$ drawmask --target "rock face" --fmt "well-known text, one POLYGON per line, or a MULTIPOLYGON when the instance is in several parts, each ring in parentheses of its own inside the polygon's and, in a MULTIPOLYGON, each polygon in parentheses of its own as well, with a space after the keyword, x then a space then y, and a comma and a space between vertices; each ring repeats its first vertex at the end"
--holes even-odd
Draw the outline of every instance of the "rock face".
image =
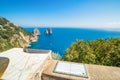
POLYGON ((27 47, 31 41, 32 35, 32 34, 24 30, 23 28, 12 23, 8 20, 2 17, 0 17, 0 51, 2 51, 15 47, 27 47))
POLYGON ((47 28, 45 32, 45 34, 52 34, 52 28, 47 28))
POLYGON ((38 38, 40 34, 40 31, 36 28, 33 30, 33 34, 31 38, 31 41, 34 42, 38 41, 38 38))
POLYGON ((5 30, 1 24, 0 26, 0 30, 4 30, 5 32, 6 28, 5 30))
POLYGON ((31 42, 37 42, 38 40, 38 36, 34 36, 34 34, 31 38, 31 42))
POLYGON ((40 35, 40 32, 36 27, 33 32, 34 35, 36 36, 40 35))

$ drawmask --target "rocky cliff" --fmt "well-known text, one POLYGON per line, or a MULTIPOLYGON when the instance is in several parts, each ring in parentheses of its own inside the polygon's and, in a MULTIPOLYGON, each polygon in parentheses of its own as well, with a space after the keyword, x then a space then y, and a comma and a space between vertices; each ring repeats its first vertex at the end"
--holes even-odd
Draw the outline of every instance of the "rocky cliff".
POLYGON ((29 44, 32 37, 32 34, 26 31, 21 27, 17 25, 16 25, 8 20, 2 17, 0 17, 0 52, 14 47, 27 47, 29 44))

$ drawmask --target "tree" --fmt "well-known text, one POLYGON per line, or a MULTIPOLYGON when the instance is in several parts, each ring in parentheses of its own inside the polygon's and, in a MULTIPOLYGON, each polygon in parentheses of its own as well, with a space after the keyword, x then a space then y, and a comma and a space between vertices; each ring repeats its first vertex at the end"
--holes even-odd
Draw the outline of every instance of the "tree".
POLYGON ((70 47, 67 49, 66 49, 65 53, 64 60, 83 63, 88 63, 88 64, 90 63, 104 65, 115 66, 119 66, 120 68, 120 38, 111 38, 109 39, 99 39, 91 41, 91 40, 86 41, 80 40, 75 41, 77 42, 72 43, 70 47))
POLYGON ((81 40, 77 40, 75 44, 74 42, 70 47, 70 48, 67 49, 65 53, 64 59, 70 61, 84 63, 94 63, 95 59, 95 55, 93 54, 93 50, 90 48, 86 42, 81 40))

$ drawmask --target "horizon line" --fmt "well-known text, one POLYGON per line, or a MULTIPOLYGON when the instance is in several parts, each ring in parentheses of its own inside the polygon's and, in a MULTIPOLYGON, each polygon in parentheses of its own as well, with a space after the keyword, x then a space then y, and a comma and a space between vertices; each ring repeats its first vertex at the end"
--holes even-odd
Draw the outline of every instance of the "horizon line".
POLYGON ((104 28, 106 27, 102 28, 98 27, 100 28, 96 27, 97 28, 93 27, 70 27, 64 26, 66 27, 62 26, 55 26, 57 27, 53 26, 54 27, 46 26, 23 26, 25 27, 22 26, 20 27, 27 28, 49 28, 47 27, 54 28, 74 28, 78 29, 76 28, 83 29, 93 29, 100 30, 111 31, 120 32, 120 28, 112 28, 114 27, 110 28, 104 28))

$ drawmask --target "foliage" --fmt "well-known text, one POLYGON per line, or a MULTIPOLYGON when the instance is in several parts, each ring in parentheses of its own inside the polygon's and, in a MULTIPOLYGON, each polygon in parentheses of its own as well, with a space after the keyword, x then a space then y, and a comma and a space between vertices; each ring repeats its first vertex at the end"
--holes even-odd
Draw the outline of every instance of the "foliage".
POLYGON ((88 63, 104 65, 113 66, 119 66, 120 68, 120 38, 112 38, 110 39, 99 39, 91 41, 92 40, 85 41, 81 40, 77 40, 77 41, 71 44, 71 45, 65 52, 64 60, 83 63, 88 63))
POLYGON ((52 58, 55 60, 62 60, 62 57, 57 53, 52 52, 52 58))
POLYGON ((4 25, 8 22, 10 21, 2 17, 0 17, 0 25, 4 25))
POLYGON ((0 30, 0 52, 3 51, 4 51, 11 48, 16 47, 23 47, 20 45, 20 41, 23 42, 25 42, 23 38, 22 40, 20 37, 20 32, 22 32, 26 37, 27 35, 31 36, 31 33, 28 32, 23 29, 23 28, 12 23, 8 20, 2 17, 0 17, 0 27, 1 25, 0 30), (19 37, 15 38, 15 36, 16 35, 19 37), (13 43, 10 42, 13 40, 13 43))

